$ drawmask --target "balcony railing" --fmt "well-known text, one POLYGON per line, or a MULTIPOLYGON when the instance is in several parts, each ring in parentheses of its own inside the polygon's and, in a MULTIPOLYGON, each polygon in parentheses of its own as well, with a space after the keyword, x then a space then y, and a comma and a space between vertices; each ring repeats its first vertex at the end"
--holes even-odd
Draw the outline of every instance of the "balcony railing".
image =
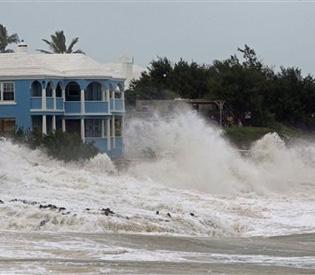
POLYGON ((46 100, 46 109, 49 110, 53 110, 54 108, 54 106, 53 101, 54 101, 52 97, 47 97, 46 100))
POLYGON ((40 97, 32 97, 31 100, 31 109, 36 110, 40 110, 42 107, 42 98, 40 97))
POLYGON ((58 97, 57 99, 56 97, 56 109, 59 110, 64 110, 64 103, 63 98, 58 97))
MULTIPOLYGON (((110 111, 108 107, 108 101, 85 101, 84 105, 86 114, 107 114, 111 112, 111 111, 116 112, 124 112, 123 99, 110 99, 110 111)), ((64 99, 59 97, 55 99, 56 101, 56 105, 54 109, 54 98, 50 97, 46 97, 46 111, 63 111, 69 114, 81 114, 81 101, 64 101, 64 99)), ((33 110, 42 111, 42 97, 31 97, 31 109, 33 110)))
POLYGON ((100 101, 85 101, 85 112, 88 113, 108 113, 108 102, 100 101))
POLYGON ((111 109, 111 111, 119 112, 124 111, 123 106, 123 100, 121 99, 111 99, 110 105, 111 109))
POLYGON ((66 113, 80 113, 81 111, 81 102, 79 101, 65 101, 64 104, 64 108, 66 113))

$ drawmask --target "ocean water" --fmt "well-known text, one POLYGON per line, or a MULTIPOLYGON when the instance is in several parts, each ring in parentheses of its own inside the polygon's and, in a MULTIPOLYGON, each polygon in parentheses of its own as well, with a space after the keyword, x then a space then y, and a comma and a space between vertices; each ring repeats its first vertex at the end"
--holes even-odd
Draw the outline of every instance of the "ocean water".
POLYGON ((167 273, 180 274, 205 273, 250 274, 315 273, 315 263, 315 147, 313 143, 301 140, 286 145, 276 133, 268 134, 256 143, 245 156, 224 139, 219 128, 206 124, 195 112, 175 113, 171 118, 131 119, 125 129, 126 155, 130 161, 127 167, 118 171, 106 155, 99 155, 85 163, 65 163, 51 159, 38 149, 34 151, 5 139, 0 139, 0 274, 66 274, 133 273, 154 274, 167 273))

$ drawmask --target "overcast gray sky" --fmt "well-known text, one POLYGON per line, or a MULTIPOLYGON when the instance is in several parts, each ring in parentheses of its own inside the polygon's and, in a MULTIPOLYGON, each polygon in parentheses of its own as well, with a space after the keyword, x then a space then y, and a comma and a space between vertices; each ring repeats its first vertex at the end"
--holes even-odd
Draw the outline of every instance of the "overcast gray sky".
POLYGON ((301 67, 303 72, 315 74, 315 2, 291 1, 245 2, 233 1, 217 2, 193 1, 189 2, 145 1, 100 2, 94 1, 69 2, 53 1, 44 3, 32 2, 16 2, 0 0, 0 23, 5 24, 11 33, 16 32, 34 49, 46 47, 41 38, 49 38, 50 34, 57 30, 64 30, 68 39, 79 36, 79 47, 92 57, 100 61, 106 62, 115 61, 123 54, 133 55, 137 64, 144 66, 156 56, 166 56, 175 61, 181 57, 187 60, 194 60, 201 63, 208 63, 216 59, 226 58, 235 53, 237 48, 246 43, 255 49, 258 55, 268 64, 278 66, 283 65, 287 66, 292 65, 301 67))

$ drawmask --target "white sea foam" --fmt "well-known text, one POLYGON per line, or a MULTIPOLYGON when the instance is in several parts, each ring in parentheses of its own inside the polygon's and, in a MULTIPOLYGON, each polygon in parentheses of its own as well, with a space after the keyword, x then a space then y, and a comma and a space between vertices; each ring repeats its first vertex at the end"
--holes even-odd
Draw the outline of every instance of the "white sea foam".
POLYGON ((156 117, 152 120, 135 119, 129 122, 126 131, 126 146, 127 156, 134 161, 127 171, 118 173, 106 155, 99 155, 87 163, 65 163, 48 158, 44 153, 14 144, 7 140, 0 140, 0 198, 4 203, 0 205, 0 230, 32 231, 37 230, 48 231, 113 232, 144 232, 193 235, 218 236, 229 236, 276 235, 315 231, 315 222, 313 218, 315 212, 314 191, 315 169, 314 171, 315 145, 308 143, 301 143, 287 147, 276 134, 268 134, 254 145, 249 156, 244 157, 223 138, 220 129, 207 124, 193 112, 175 114, 171 119, 156 117), (53 204, 66 210, 54 210, 47 208, 39 208, 40 204, 44 205, 53 204), (115 214, 106 214, 100 209, 109 207, 115 214), (151 159, 142 159, 149 154, 151 159))

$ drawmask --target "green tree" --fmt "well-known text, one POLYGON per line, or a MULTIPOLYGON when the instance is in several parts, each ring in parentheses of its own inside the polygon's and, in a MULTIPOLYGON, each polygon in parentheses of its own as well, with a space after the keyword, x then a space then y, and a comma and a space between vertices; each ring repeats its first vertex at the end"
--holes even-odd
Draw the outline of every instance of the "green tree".
POLYGON ((5 26, 1 24, 0 25, 0 53, 9 53, 14 51, 12 50, 7 48, 8 45, 13 43, 17 43, 19 42, 19 38, 17 34, 16 33, 9 35, 7 30, 5 26))
POLYGON ((51 37, 51 42, 46 39, 42 39, 49 47, 50 50, 45 50, 39 49, 38 51, 40 52, 49 54, 54 53, 64 53, 68 54, 73 53, 80 53, 84 54, 83 50, 77 49, 79 50, 73 50, 73 47, 78 43, 79 39, 78 37, 74 38, 71 42, 67 48, 66 43, 66 38, 63 31, 57 31, 49 37, 51 37))

